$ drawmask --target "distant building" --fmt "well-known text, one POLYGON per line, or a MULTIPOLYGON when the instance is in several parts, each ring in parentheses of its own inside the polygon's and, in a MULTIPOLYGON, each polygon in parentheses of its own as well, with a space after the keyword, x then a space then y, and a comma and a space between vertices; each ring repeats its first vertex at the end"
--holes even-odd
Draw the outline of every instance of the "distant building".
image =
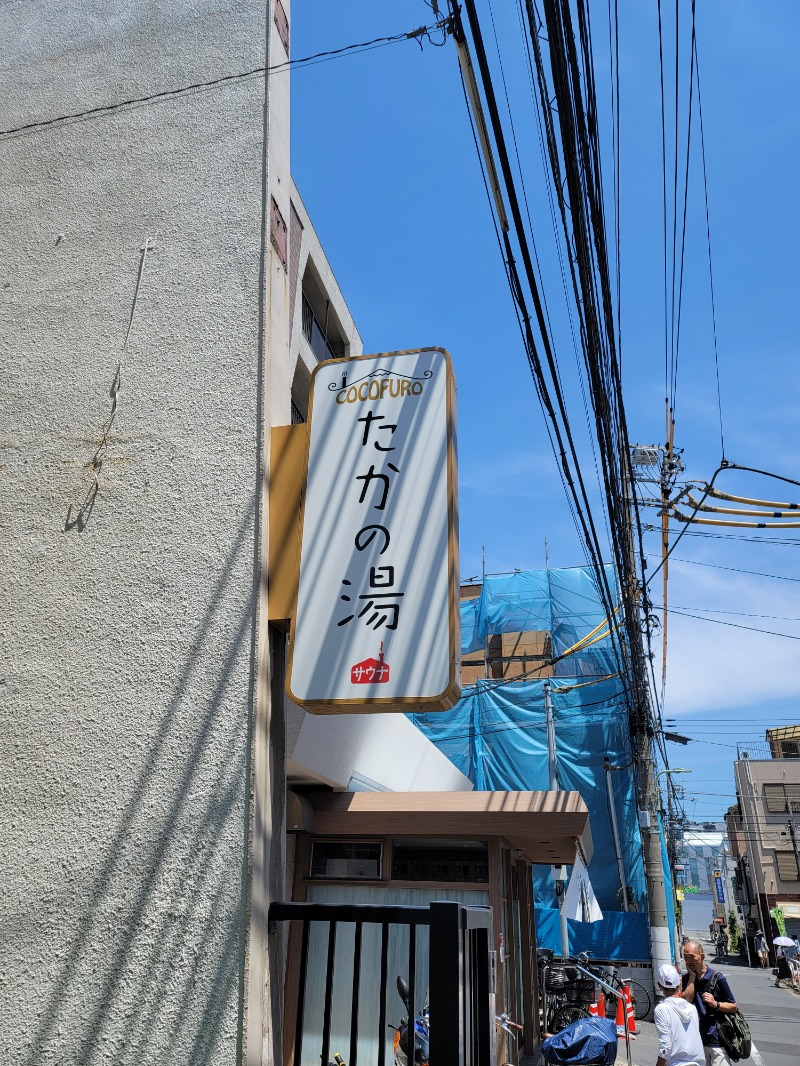
POLYGON ((790 936, 800 933, 800 818, 800 759, 799 755, 800 725, 766 730, 766 742, 740 746, 734 768, 737 802, 725 815, 732 856, 736 866, 736 884, 749 938, 753 936, 758 928, 763 929, 769 943, 780 931, 781 920, 790 936))
POLYGON ((710 892, 712 887, 714 864, 720 851, 725 835, 724 823, 689 823, 677 832, 676 850, 677 862, 677 875, 676 880, 679 887, 693 887, 702 892, 710 892))

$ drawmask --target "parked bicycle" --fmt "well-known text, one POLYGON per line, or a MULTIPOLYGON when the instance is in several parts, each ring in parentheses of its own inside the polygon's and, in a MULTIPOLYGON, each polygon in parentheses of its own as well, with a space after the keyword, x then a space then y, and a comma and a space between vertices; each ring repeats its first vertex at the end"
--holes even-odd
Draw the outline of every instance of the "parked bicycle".
POLYGON ((638 982, 628 978, 620 979, 618 968, 612 964, 604 966, 591 962, 590 953, 586 952, 577 955, 576 960, 584 969, 588 970, 596 977, 618 991, 622 992, 624 985, 628 987, 635 1019, 642 1020, 646 1018, 650 1010, 651 1004, 651 998, 646 988, 638 982))
POLYGON ((579 973, 574 967, 566 966, 560 963, 554 965, 554 953, 548 949, 540 949, 537 958, 539 969, 539 986, 542 1004, 542 1013, 545 1032, 556 1033, 578 1019, 590 1016, 588 1005, 594 1001, 595 982, 590 979, 579 980, 579 973))
MULTIPOLYGON (((510 1059, 518 1060, 520 1055, 519 1043, 524 1026, 514 1022, 508 1013, 504 1011, 503 1015, 495 1016, 495 1021, 498 1028, 506 1032, 513 1039, 508 1042, 507 1050, 510 1059)), ((500 1066, 514 1066, 514 1062, 509 1061, 500 1064, 500 1066)))
MULTIPOLYGON (((589 1016, 589 1005, 598 1001, 600 990, 595 981, 602 981, 620 993, 627 984, 635 1019, 643 1020, 649 1012, 651 1004, 650 995, 645 987, 635 980, 620 979, 618 967, 612 964, 607 966, 592 963, 588 951, 564 962, 554 963, 554 953, 548 949, 541 949, 538 954, 540 972, 539 981, 543 1006, 543 1022, 547 1031, 556 1032, 580 1018, 589 1016), (577 963, 592 976, 584 974, 569 962, 577 963)), ((612 1004, 609 1011, 616 1012, 616 1005, 612 1004)))

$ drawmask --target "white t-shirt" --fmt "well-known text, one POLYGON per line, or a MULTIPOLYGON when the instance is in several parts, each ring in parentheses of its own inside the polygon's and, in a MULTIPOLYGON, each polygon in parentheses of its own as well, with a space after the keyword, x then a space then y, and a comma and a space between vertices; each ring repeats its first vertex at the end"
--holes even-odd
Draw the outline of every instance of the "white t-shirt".
POLYGON ((677 995, 665 999, 655 1007, 654 1019, 659 1037, 659 1057, 666 1059, 666 1066, 705 1066, 705 1055, 699 1031, 698 1013, 694 1006, 677 995))

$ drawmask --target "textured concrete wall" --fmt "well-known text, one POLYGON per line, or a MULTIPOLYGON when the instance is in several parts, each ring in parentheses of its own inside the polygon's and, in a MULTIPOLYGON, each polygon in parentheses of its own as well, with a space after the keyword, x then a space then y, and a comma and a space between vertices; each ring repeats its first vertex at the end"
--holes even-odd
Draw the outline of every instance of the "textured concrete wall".
MULTIPOLYGON (((240 1059, 247 922, 249 740, 256 604, 254 566, 258 534, 258 436, 263 263, 265 82, 262 75, 0 137, 3 239, 0 254, 0 474, 4 503, 0 517, 3 583, 0 877, 0 1062, 33 1066, 80 1064, 232 1064, 240 1059)), ((268 23, 263 2, 81 0, 57 5, 41 0, 1 1, 0 75, 4 130, 264 66, 268 23)))

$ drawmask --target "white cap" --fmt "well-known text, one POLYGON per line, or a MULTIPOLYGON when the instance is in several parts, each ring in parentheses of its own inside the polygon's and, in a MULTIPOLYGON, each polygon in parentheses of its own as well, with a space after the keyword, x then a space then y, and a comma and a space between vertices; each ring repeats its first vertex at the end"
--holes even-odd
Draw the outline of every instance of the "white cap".
POLYGON ((666 964, 661 966, 658 972, 658 982, 661 987, 669 989, 675 989, 680 986, 681 980, 680 975, 675 967, 669 964, 666 964))

